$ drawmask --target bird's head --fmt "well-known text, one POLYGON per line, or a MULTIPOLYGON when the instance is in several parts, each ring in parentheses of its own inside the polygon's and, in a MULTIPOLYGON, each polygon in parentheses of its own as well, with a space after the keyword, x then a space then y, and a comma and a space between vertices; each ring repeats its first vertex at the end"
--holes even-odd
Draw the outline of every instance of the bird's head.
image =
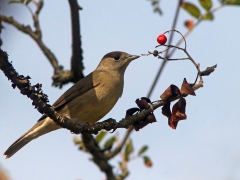
POLYGON ((140 56, 135 55, 131 55, 127 53, 118 51, 114 51, 114 52, 107 53, 102 59, 98 66, 98 68, 103 68, 108 70, 119 71, 124 72, 127 67, 131 61, 140 57, 140 56))

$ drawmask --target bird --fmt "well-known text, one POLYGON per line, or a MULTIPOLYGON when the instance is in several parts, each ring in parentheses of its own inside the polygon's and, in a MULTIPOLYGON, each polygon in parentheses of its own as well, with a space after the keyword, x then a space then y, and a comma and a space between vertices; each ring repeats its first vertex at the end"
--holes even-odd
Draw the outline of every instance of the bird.
MULTIPOLYGON (((81 79, 60 96, 57 100, 52 106, 54 110, 64 116, 75 119, 83 123, 87 123, 92 124, 98 121, 106 115, 114 106, 118 100, 122 96, 124 85, 124 74, 127 67, 131 61, 140 57, 141 56, 135 55, 131 55, 127 53, 119 51, 115 51, 106 54, 101 60, 96 69, 85 77, 81 79)), ((24 134, 11 145, 4 153, 5 157, 9 158, 15 154, 19 150, 28 143, 34 139, 38 138, 38 137, 50 132, 62 128, 58 125, 50 118, 44 114, 31 129, 24 134)))

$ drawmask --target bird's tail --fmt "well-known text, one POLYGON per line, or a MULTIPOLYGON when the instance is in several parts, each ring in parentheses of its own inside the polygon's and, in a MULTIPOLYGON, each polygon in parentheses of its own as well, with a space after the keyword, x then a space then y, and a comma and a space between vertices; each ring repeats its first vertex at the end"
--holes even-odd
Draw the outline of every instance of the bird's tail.
POLYGON ((39 137, 40 136, 52 131, 56 130, 60 128, 62 128, 56 124, 55 123, 54 121, 47 117, 47 118, 44 119, 37 122, 29 131, 24 134, 11 145, 4 153, 5 156, 6 154, 6 158, 10 158, 13 155, 24 146, 32 140, 39 137))

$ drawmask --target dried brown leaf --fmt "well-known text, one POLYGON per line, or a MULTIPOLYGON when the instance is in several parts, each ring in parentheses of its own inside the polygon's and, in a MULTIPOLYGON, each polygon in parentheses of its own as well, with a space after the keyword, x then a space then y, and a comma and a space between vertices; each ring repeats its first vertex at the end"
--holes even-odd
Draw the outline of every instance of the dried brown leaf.
POLYGON ((149 123, 157 122, 156 121, 156 119, 154 114, 152 113, 148 115, 144 120, 148 122, 149 123))
POLYGON ((170 102, 166 103, 165 103, 162 108, 162 114, 168 117, 168 118, 171 117, 171 113, 172 115, 170 108, 170 102))
POLYGON ((179 120, 185 120, 187 118, 186 114, 182 113, 178 111, 177 111, 175 115, 175 117, 179 120))
POLYGON ((151 102, 150 103, 152 102, 147 98, 142 98, 140 99, 136 99, 136 101, 135 101, 137 105, 140 109, 147 109, 151 106, 147 103, 151 102))
POLYGON ((138 112, 141 110, 138 108, 131 108, 127 110, 126 113, 125 117, 131 116, 135 114, 134 113, 138 112))
POLYGON ((199 75, 202 76, 207 76, 213 72, 217 66, 217 63, 216 65, 209 67, 206 68, 206 70, 200 72, 199 75))
POLYGON ((177 125, 180 120, 183 120, 187 118, 187 115, 185 114, 186 106, 186 102, 185 98, 181 97, 183 98, 180 98, 178 102, 175 103, 172 109, 172 114, 168 121, 170 127, 173 127, 171 128, 176 129, 177 125))
POLYGON ((172 114, 174 114, 178 111, 185 114, 186 102, 185 98, 181 97, 178 101, 178 102, 175 103, 172 109, 172 114))
POLYGON ((170 117, 168 120, 168 124, 172 129, 176 129, 178 122, 179 121, 172 121, 170 117))
POLYGON ((141 99, 143 99, 147 101, 148 103, 152 103, 150 99, 146 97, 141 97, 141 99))
POLYGON ((187 81, 185 77, 182 84, 181 90, 180 90, 182 95, 186 96, 187 95, 194 95, 195 96, 196 95, 191 85, 187 82, 187 81))
POLYGON ((174 97, 178 96, 179 94, 180 96, 180 91, 178 87, 175 85, 170 85, 164 92, 160 97, 162 100, 167 101, 174 97))
POLYGON ((138 131, 150 123, 156 122, 156 119, 154 114, 152 113, 148 115, 146 117, 140 121, 138 121, 133 124, 134 129, 137 131, 138 131))

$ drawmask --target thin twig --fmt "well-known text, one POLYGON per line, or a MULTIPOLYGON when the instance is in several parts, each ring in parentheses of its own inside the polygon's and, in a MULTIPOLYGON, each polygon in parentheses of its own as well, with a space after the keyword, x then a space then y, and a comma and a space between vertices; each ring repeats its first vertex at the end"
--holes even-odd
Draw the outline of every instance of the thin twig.
MULTIPOLYGON (((173 29, 171 30, 169 30, 163 33, 164 34, 171 32, 176 32, 182 36, 182 40, 184 40, 184 49, 186 49, 187 45, 186 41, 184 37, 180 31, 173 29)), ((179 46, 174 46, 177 47, 179 46)))
POLYGON ((178 58, 174 59, 173 57, 173 59, 169 58, 167 59, 160 56, 158 56, 159 59, 163 59, 165 61, 172 61, 185 60, 189 60, 189 58, 178 58))
POLYGON ((100 169, 102 171, 106 174, 107 180, 116 180, 115 175, 114 175, 112 166, 108 163, 108 160, 104 159, 104 154, 101 150, 100 148, 91 134, 85 133, 83 135, 82 133, 82 138, 83 142, 89 153, 91 153, 92 157, 92 159, 94 162, 100 169))
MULTIPOLYGON (((160 67, 153 83, 148 93, 148 96, 146 97, 150 97, 153 91, 153 89, 154 89, 159 78, 167 62, 168 61, 163 61, 160 67)), ((200 17, 191 29, 187 29, 189 30, 184 34, 184 38, 186 38, 193 30, 194 29, 201 23, 203 19, 202 18, 205 14, 201 15, 200 17)), ((176 50, 174 47, 168 54, 166 52, 165 57, 164 59, 169 58, 173 55, 176 50)), ((221 5, 215 8, 210 11, 212 13, 214 13, 224 7, 225 4, 221 4, 221 5)), ((175 46, 177 46, 177 47, 181 44, 184 39, 181 38, 176 44, 175 46)), ((174 29, 175 29, 175 27, 171 28, 174 29)))
MULTIPOLYGON (((163 68, 166 65, 164 64, 168 61, 163 61, 159 69, 153 82, 151 88, 150 86, 149 93, 148 91, 147 97, 150 97, 153 91, 154 87, 155 87, 158 80, 162 72, 163 68)), ((177 21, 179 14, 180 9, 180 5, 183 1, 184 0, 179 0, 174 18, 173 25, 172 23, 172 28, 170 29, 175 29, 177 21)), ((170 45, 172 41, 173 38, 173 34, 175 33, 171 33, 170 36, 168 43, 170 45)), ((165 58, 168 58, 168 50, 165 54, 165 58)))
POLYGON ((61 69, 61 68, 58 64, 57 58, 55 56, 46 45, 42 42, 41 37, 41 36, 33 31, 29 25, 27 26, 23 25, 19 23, 12 17, 7 17, 3 15, 0 15, 1 20, 4 22, 12 25, 22 32, 28 35, 34 39, 37 44, 38 44, 40 48, 52 65, 55 71, 60 71, 61 69))
MULTIPOLYGON (((197 23, 194 23, 193 27, 192 27, 189 29, 188 30, 184 35, 185 40, 195 28, 196 29, 197 26, 201 23, 203 19, 202 17, 203 17, 209 12, 204 13, 206 14, 201 15, 197 21, 195 22, 197 23)), ((223 3, 222 5, 219 6, 215 8, 210 11, 212 13, 214 13, 224 7, 223 3)), ((175 46, 180 46, 181 42, 182 44, 183 39, 180 39, 176 44, 175 46)), ((173 50, 169 53, 169 57, 171 57, 175 51, 177 49, 171 49, 173 50)))
POLYGON ((120 153, 121 158, 122 160, 120 165, 119 165, 121 170, 121 174, 117 175, 116 178, 118 180, 124 180, 129 174, 129 172, 127 166, 127 161, 125 159, 124 153, 120 153))
POLYGON ((112 158, 120 152, 125 144, 131 133, 133 129, 132 125, 126 132, 126 133, 123 139, 116 148, 112 151, 106 154, 105 153, 105 157, 108 159, 111 159, 112 158))
POLYGON ((38 39, 41 39, 42 35, 41 28, 40 30, 39 18, 39 14, 43 6, 43 0, 39 0, 38 4, 37 2, 36 5, 37 8, 34 14, 32 16, 34 24, 35 29, 35 33, 39 36, 38 39))
POLYGON ((32 30, 30 26, 26 26, 19 23, 15 20, 14 19, 12 16, 8 17, 4 16, 5 15, 0 15, 0 17, 1 21, 5 22, 14 26, 19 30, 24 33, 28 34, 29 35, 33 38, 35 38, 34 32, 32 30))

